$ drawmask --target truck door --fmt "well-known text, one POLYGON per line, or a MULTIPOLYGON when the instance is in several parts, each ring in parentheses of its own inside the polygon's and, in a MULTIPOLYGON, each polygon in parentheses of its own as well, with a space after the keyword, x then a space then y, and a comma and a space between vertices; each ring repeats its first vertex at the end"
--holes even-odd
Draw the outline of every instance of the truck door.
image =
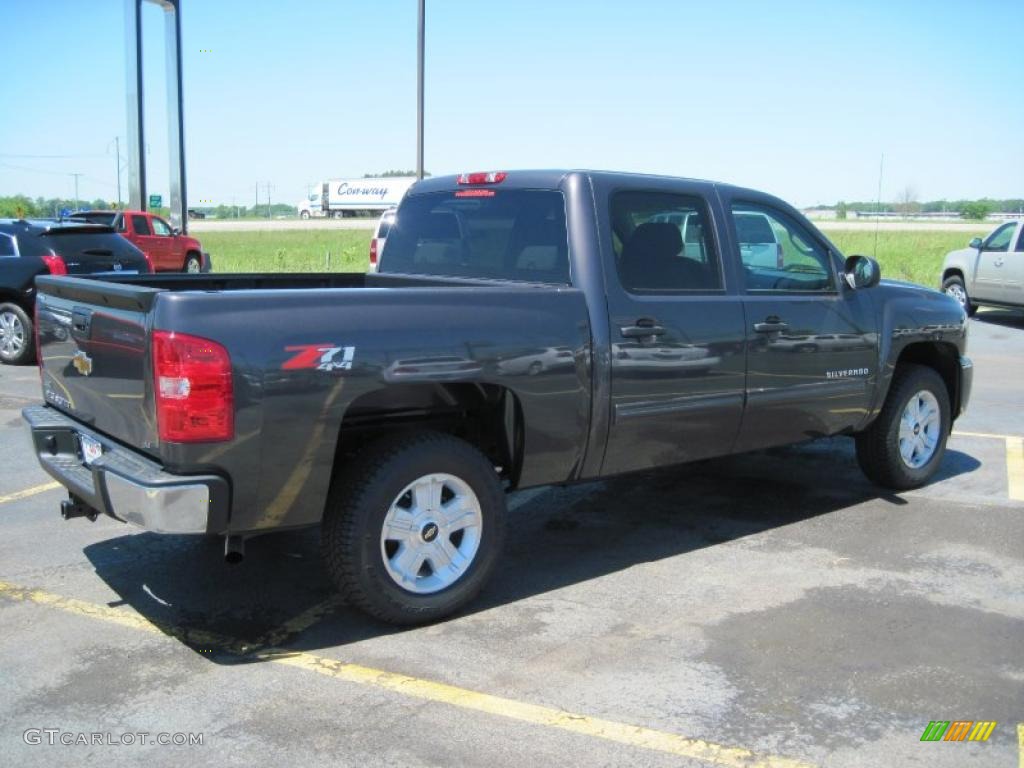
POLYGON ((1012 279, 1008 274, 1011 270, 1012 254, 1010 250, 1018 226, 1016 222, 1009 222, 999 227, 986 238, 978 255, 974 292, 974 298, 1000 302, 1009 301, 1010 290, 1009 285, 1012 279))
POLYGON ((324 217, 331 217, 330 200, 330 183, 325 181, 322 185, 320 205, 321 205, 321 212, 324 217))
POLYGON ((1018 224, 1018 233, 1014 250, 1007 254, 1006 273, 1004 300, 1008 303, 1024 307, 1024 220, 1018 224))
POLYGON ((609 210, 597 214, 602 231, 611 343, 611 422, 603 466, 605 474, 672 464, 729 453, 736 437, 742 412, 745 370, 743 312, 740 297, 727 291, 711 207, 706 196, 712 186, 666 181, 652 182, 652 189, 598 189, 597 199, 610 200, 609 210))
POLYGON ((866 415, 873 383, 877 377, 877 340, 868 293, 850 290, 841 279, 841 266, 828 244, 794 213, 766 202, 726 198, 724 202, 732 217, 733 251, 740 266, 746 324, 747 360, 746 404, 736 450, 743 451, 790 443, 834 433, 858 423, 866 415), (781 249, 779 261, 755 258, 756 250, 743 241, 757 228, 749 226, 754 221, 767 223, 781 249))
POLYGON ((162 238, 155 236, 151 227, 149 217, 144 214, 130 214, 131 228, 134 234, 133 242, 151 258, 155 270, 162 270, 166 269, 165 263, 166 257, 163 247, 162 238))

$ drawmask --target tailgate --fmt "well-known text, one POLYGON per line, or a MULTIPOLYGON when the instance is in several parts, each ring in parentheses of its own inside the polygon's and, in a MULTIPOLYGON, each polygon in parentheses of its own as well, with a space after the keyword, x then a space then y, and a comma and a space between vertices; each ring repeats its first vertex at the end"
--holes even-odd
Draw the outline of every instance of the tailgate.
POLYGON ((99 431, 138 449, 156 454, 158 443, 153 401, 147 325, 148 314, 158 290, 129 285, 71 278, 42 277, 38 279, 37 314, 39 354, 44 399, 49 404, 99 431))

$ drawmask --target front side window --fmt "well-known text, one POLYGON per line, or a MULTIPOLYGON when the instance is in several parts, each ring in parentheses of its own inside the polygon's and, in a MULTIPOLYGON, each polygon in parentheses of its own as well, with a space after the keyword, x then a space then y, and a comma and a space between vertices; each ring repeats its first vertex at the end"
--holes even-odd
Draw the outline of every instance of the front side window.
POLYGON ((642 292, 721 290, 723 285, 720 263, 711 235, 711 226, 704 201, 697 197, 661 192, 623 191, 613 195, 611 205, 612 240, 619 280, 628 292, 642 292))
POLYGON ((999 251, 1004 252, 1009 250, 1009 246, 1016 227, 1016 223, 1010 223, 1004 225, 999 228, 989 237, 984 246, 984 251, 999 251))
POLYGON ((829 292, 835 289, 830 253, 818 243, 805 228, 785 213, 760 205, 737 203, 732 206, 733 224, 743 266, 743 272, 747 291, 829 292))
POLYGON ((154 217, 153 216, 152 221, 155 233, 158 236, 163 236, 168 237, 172 235, 172 232, 170 226, 160 218, 154 217))
POLYGON ((409 196, 402 203, 387 234, 387 247, 380 264, 380 271, 386 273, 405 273, 566 284, 569 280, 568 243, 563 195, 559 191, 474 188, 409 196))
POLYGON ((136 215, 132 215, 132 223, 135 233, 139 235, 151 235, 152 231, 149 224, 149 221, 146 216, 136 215))
POLYGON ((1016 251, 1020 252, 1024 252, 1024 224, 1023 222, 1020 228, 1020 233, 1017 242, 1016 251))

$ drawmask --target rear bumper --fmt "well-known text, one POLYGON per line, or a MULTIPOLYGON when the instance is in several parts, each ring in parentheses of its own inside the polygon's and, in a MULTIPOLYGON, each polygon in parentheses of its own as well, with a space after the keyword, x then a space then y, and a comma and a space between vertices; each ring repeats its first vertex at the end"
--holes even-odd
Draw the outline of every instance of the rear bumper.
POLYGON ((959 375, 958 400, 955 410, 954 418, 958 417, 966 411, 969 401, 972 389, 974 368, 971 359, 965 356, 960 356, 958 365, 959 375))
POLYGON ((99 512, 154 532, 215 534, 226 532, 229 506, 229 486, 224 478, 214 475, 178 475, 167 472, 149 458, 116 443, 49 406, 30 406, 21 412, 30 429, 37 458, 44 470, 83 502, 99 512), (83 434, 103 445, 103 453, 89 465, 82 459, 80 438, 83 434))

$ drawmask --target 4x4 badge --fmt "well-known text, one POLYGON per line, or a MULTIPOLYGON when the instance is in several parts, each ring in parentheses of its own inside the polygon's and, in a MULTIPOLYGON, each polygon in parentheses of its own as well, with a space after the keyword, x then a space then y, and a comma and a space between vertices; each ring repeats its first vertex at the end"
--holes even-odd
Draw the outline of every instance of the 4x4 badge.
POLYGON ((72 365, 79 374, 83 376, 89 376, 92 372, 93 368, 93 364, 91 359, 85 352, 80 350, 72 358, 72 365))
POLYGON ((314 369, 323 371, 348 370, 352 368, 355 350, 355 346, 336 346, 332 344, 315 344, 290 346, 285 347, 285 351, 296 353, 281 365, 282 370, 291 370, 314 369))

